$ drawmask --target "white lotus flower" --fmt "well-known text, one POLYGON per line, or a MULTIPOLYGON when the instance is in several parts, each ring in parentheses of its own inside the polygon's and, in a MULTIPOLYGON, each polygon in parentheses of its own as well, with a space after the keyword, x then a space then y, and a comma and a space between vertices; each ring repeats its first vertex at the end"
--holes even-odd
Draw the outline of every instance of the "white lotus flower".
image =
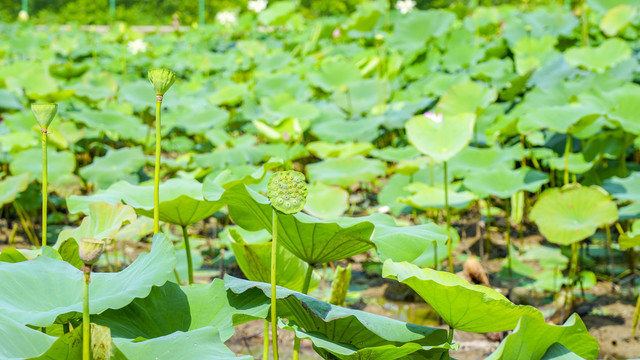
POLYGON ((443 115, 442 113, 426 112, 423 115, 427 118, 436 123, 442 123, 443 121, 443 115))
POLYGON ((215 17, 216 21, 220 23, 222 25, 236 25, 237 23, 237 17, 235 13, 228 11, 222 11, 217 13, 215 17))
POLYGON ((396 3, 396 9, 400 11, 401 14, 406 14, 410 12, 415 8, 416 4, 417 3, 413 0, 398 0, 396 3))
POLYGON ((259 13, 266 9, 268 4, 268 0, 249 0, 248 3, 247 8, 251 11, 256 12, 254 13, 259 13))
POLYGON ((135 55, 141 52, 143 53, 147 51, 147 43, 141 39, 136 39, 136 40, 128 42, 127 46, 128 50, 131 54, 135 55))

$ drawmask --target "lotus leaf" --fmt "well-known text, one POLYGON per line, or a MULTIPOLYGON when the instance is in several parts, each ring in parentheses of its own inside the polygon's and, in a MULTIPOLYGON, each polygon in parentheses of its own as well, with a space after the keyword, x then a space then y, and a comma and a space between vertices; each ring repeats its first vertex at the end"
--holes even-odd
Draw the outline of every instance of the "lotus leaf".
MULTIPOLYGON (((422 210, 433 209, 440 209, 445 207, 445 191, 443 188, 426 185, 422 183, 412 183, 407 188, 411 195, 405 198, 398 199, 401 202, 422 210)), ((456 191, 455 187, 448 189, 448 203, 450 207, 460 209, 468 207, 475 198, 474 194, 468 191, 456 191)))
POLYGON ((548 182, 548 176, 544 173, 528 168, 522 167, 515 170, 511 170, 501 167, 496 167, 488 170, 473 172, 466 176, 463 183, 468 188, 481 198, 485 198, 490 195, 494 195, 500 198, 509 198, 520 191, 525 190, 529 192, 535 192, 548 182))
POLYGON ((480 333, 511 330, 516 327, 520 318, 526 316, 542 320, 543 316, 538 310, 530 306, 516 305, 511 302, 505 297, 493 289, 479 285, 472 285, 456 275, 451 273, 429 269, 421 269, 415 265, 406 262, 396 263, 390 260, 385 260, 383 270, 383 277, 395 279, 410 286, 428 303, 432 306, 448 325, 455 329, 470 332, 480 332, 480 333))
POLYGON ((638 12, 638 8, 629 5, 621 4, 609 10, 602 19, 600 23, 600 28, 607 36, 611 37, 616 35, 632 21, 638 12))
POLYGON ((141 148, 134 147, 108 151, 105 156, 97 158, 90 164, 82 168, 79 172, 81 176, 89 182, 97 184, 99 189, 105 189, 112 184, 127 177, 141 169, 141 167, 147 163, 141 148))
POLYGON ((614 223, 618 218, 616 203, 610 200, 609 196, 600 189, 595 187, 575 187, 563 189, 553 188, 545 190, 533 207, 529 218, 537 224, 541 233, 552 243, 566 245, 583 240, 594 234, 598 227, 614 223))
MULTIPOLYGON (((32 148, 21 152, 16 155, 10 165, 11 174, 18 175, 29 173, 31 180, 35 180, 42 181, 42 153, 41 149, 32 148)), ((74 154, 68 151, 52 151, 50 148, 47 155, 48 161, 48 181, 52 182, 60 178, 73 172, 76 166, 75 158, 74 154)))
POLYGON ((343 215, 349 206, 349 195, 347 191, 339 187, 335 186, 326 185, 322 183, 316 183, 309 186, 309 193, 306 200, 305 208, 304 210, 309 214, 320 219, 329 219, 338 217, 343 215))
POLYGON ((527 316, 523 316, 520 320, 514 332, 505 338, 496 351, 486 359, 489 360, 527 358, 531 359, 542 358, 547 351, 553 344, 558 343, 562 345, 582 358, 589 359, 595 359, 598 355, 599 348, 597 340, 589 334, 583 322, 577 314, 573 314, 563 325, 557 326, 546 324, 542 318, 535 318, 527 316))
POLYGON ((14 176, 10 176, 0 181, 0 205, 8 204, 14 201, 17 195, 25 190, 29 184, 29 174, 25 173, 20 175, 14 176))
POLYGON ((565 52, 565 59, 571 66, 578 67, 582 67, 595 72, 601 73, 621 63, 632 55, 631 49, 627 43, 622 40, 617 38, 604 40, 598 47, 578 47, 570 49, 565 52))
POLYGON ((331 158, 317 163, 307 165, 307 173, 310 182, 322 182, 328 185, 338 185, 344 187, 348 187, 361 182, 371 182, 376 178, 385 174, 386 166, 384 162, 374 159, 366 159, 359 156, 350 158, 338 159, 331 158))
POLYGON ((113 205, 103 202, 97 202, 89 205, 88 216, 84 218, 80 226, 74 229, 67 229, 62 231, 59 235, 56 243, 55 248, 59 248, 63 242, 69 239, 75 239, 77 243, 82 238, 92 238, 100 240, 109 239, 113 239, 115 235, 122 226, 133 222, 137 219, 134 209, 130 206, 117 203, 113 205))
POLYGON ((468 145, 471 139, 474 127, 475 117, 474 113, 462 113, 455 115, 444 115, 440 123, 420 114, 408 120, 405 126, 409 140, 420 152, 433 158, 437 161, 446 161, 450 159, 468 145))

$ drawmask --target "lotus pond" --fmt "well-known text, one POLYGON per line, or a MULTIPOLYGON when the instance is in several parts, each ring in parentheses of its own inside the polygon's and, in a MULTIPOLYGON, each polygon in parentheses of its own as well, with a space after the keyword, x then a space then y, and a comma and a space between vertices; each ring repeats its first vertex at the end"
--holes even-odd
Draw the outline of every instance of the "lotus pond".
POLYGON ((633 0, 590 0, 545 6, 451 7, 447 9, 414 10, 410 2, 364 1, 350 16, 305 18, 294 2, 271 2, 267 7, 226 13, 210 25, 144 33, 124 24, 114 24, 105 31, 80 26, 36 28, 27 22, 0 26, 0 359, 548 359, 621 359, 639 357, 637 255, 640 238, 640 102, 640 4, 633 0))

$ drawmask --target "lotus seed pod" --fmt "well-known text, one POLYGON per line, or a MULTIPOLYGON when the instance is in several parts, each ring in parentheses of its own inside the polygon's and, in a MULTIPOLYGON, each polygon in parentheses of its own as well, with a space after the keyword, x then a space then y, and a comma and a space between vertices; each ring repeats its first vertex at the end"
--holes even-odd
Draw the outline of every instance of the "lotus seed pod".
POLYGON ((157 95, 164 95, 174 83, 176 79, 176 75, 173 71, 165 69, 154 69, 148 71, 148 77, 157 95))
POLYGON ((93 238, 82 237, 78 244, 79 246, 79 256, 82 261, 87 265, 92 265, 96 263, 102 254, 104 250, 105 246, 105 241, 93 238))
POLYGON ((268 196, 271 202, 272 207, 281 212, 287 214, 292 214, 301 211, 304 207, 308 193, 308 190, 304 175, 296 171, 290 170, 277 172, 270 177, 268 184, 268 196))
POLYGON ((34 103, 31 107, 33 113, 38 123, 43 129, 47 129, 54 118, 57 112, 57 104, 53 103, 34 103))

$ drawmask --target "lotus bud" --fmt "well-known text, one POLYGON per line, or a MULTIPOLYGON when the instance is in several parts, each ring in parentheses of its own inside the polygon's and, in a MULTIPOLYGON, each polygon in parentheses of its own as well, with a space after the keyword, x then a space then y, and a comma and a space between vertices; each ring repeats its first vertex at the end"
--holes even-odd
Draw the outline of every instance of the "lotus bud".
POLYGON ((83 237, 78 244, 79 246, 79 258, 83 261, 85 265, 92 265, 96 263, 102 254, 104 250, 105 246, 105 241, 93 238, 83 237))
POLYGON ((31 107, 33 113, 38 123, 42 129, 47 129, 53 120, 57 112, 57 104, 53 103, 34 103, 31 107))
POLYGON ((148 77, 158 97, 159 101, 161 101, 162 97, 169 89, 174 83, 176 79, 176 75, 173 71, 165 69, 154 69, 148 71, 148 77))
POLYGON ((18 15, 18 20, 23 23, 28 21, 29 19, 29 15, 27 11, 23 10, 21 10, 18 15))
POLYGON ((308 190, 304 175, 296 171, 291 170, 287 171, 277 172, 270 177, 267 188, 269 199, 273 208, 285 214, 292 214, 301 211, 304 207, 308 193, 308 190))

